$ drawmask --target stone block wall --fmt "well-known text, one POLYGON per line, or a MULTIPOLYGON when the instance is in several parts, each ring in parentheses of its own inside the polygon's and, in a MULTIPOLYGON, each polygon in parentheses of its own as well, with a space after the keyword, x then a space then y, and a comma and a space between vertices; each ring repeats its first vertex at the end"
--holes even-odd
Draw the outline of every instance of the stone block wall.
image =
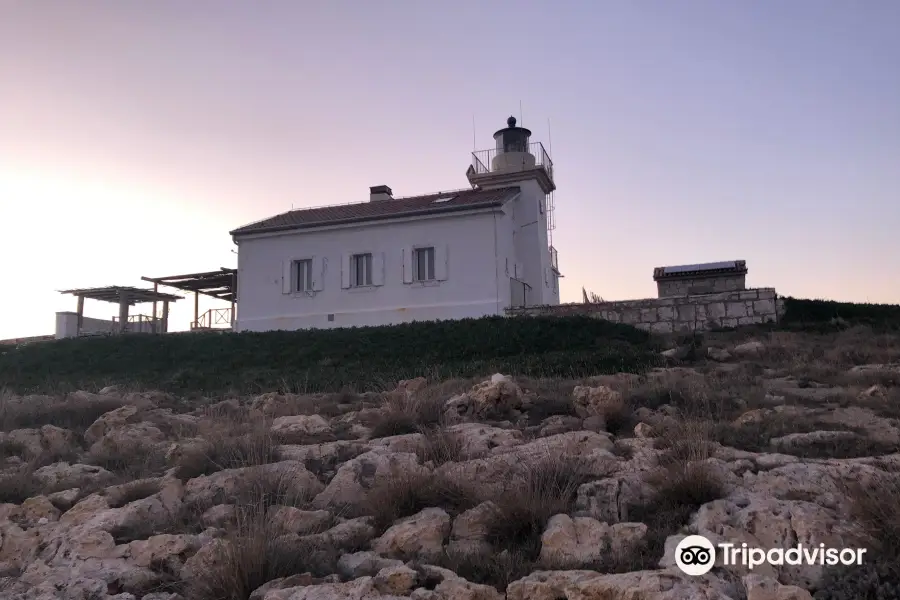
POLYGON ((746 274, 738 275, 725 275, 709 277, 676 278, 657 281, 658 294, 660 298, 672 296, 680 296, 726 292, 746 290, 746 274))
MULTIPOLYGON (((65 311, 57 313, 55 339, 79 336, 78 315, 74 312, 65 311)), ((118 323, 112 320, 105 320, 83 316, 80 333, 85 334, 108 333, 118 333, 118 323)), ((154 333, 152 317, 138 315, 139 318, 127 324, 127 331, 139 333, 154 333)), ((157 318, 159 325, 157 329, 162 329, 162 320, 157 318)))
POLYGON ((582 303, 507 309, 506 313, 510 316, 520 315, 533 316, 550 315, 561 316, 586 314, 613 322, 629 324, 656 333, 689 333, 697 331, 706 331, 716 327, 732 327, 778 321, 783 312, 783 302, 772 287, 727 292, 599 303, 582 303))

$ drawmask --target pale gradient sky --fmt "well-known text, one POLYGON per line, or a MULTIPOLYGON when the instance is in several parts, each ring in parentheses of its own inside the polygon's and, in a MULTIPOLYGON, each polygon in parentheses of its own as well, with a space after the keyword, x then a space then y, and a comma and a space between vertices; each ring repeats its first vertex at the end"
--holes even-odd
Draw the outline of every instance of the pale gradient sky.
MULTIPOLYGON (((655 296, 654 266, 746 258, 750 286, 773 286, 784 295, 900 304, 900 2, 893 0, 704 1, 700 0, 541 1, 305 0, 0 0, 0 338, 53 333, 55 310, 75 310, 75 299, 55 292, 70 287, 143 284, 140 279, 236 265, 228 230, 291 208, 367 200, 368 186, 387 184, 400 196, 466 187, 475 120, 478 149, 493 147, 492 133, 523 105, 524 125, 547 145, 549 120, 557 181, 555 241, 563 274, 562 301, 578 301, 582 285, 610 300, 655 296)), ((172 311, 172 329, 186 329, 193 312, 188 298, 172 311)), ((113 305, 87 301, 86 315, 108 318, 118 311, 113 305)))

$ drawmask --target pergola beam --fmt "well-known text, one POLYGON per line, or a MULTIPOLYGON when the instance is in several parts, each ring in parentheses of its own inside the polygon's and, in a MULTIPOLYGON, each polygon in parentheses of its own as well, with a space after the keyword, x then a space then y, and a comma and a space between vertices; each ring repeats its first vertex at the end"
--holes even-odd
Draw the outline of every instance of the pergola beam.
POLYGON ((126 286, 107 286, 109 287, 62 290, 58 293, 74 295, 83 298, 119 304, 124 294, 127 298, 127 302, 131 306, 137 304, 162 300, 177 301, 183 297, 177 295, 158 292, 153 290, 126 286))
POLYGON ((154 283, 154 285, 162 285, 188 292, 192 292, 196 295, 201 294, 214 298, 234 303, 235 299, 236 281, 237 273, 236 269, 230 269, 222 267, 219 271, 214 271, 162 277, 142 277, 142 280, 154 283))
POLYGON ((155 289, 151 290, 126 286, 107 286, 109 287, 73 289, 60 291, 60 293, 74 295, 78 298, 77 313, 77 330, 80 334, 83 325, 84 299, 90 299, 119 304, 119 332, 125 332, 128 326, 129 308, 137 304, 153 302, 154 306, 153 325, 155 330, 156 324, 156 302, 163 301, 163 331, 167 331, 168 307, 169 303, 183 298, 173 294, 162 293, 155 289))

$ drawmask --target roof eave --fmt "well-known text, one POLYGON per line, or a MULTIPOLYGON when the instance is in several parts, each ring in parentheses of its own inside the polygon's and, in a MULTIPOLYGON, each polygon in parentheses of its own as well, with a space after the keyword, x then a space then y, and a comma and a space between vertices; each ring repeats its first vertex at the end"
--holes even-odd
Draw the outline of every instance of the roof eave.
POLYGON ((688 271, 673 273, 666 273, 659 275, 654 275, 654 281, 679 279, 703 277, 708 277, 724 275, 747 275, 748 269, 744 269, 725 269, 717 270, 695 271, 688 271))
POLYGON ((475 204, 441 207, 422 210, 411 211, 394 214, 360 217, 322 221, 305 224, 295 224, 245 230, 241 228, 228 232, 232 237, 236 237, 256 234, 269 233, 302 229, 312 229, 327 226, 369 222, 446 213, 468 211, 475 211, 503 206, 507 202, 517 196, 517 192, 501 200, 475 204))

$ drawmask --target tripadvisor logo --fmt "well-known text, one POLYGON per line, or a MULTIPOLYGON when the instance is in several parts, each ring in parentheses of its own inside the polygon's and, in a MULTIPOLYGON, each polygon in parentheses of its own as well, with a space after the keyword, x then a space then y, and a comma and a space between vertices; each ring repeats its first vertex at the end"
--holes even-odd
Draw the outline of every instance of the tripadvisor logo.
POLYGON ((675 548, 675 563, 686 575, 697 576, 705 574, 711 570, 715 563, 716 554, 714 545, 705 537, 697 535, 686 536, 675 548))
POLYGON ((786 549, 778 548, 766 550, 743 543, 739 546, 731 543, 721 543, 716 546, 706 537, 698 535, 691 535, 684 538, 675 548, 675 563, 686 575, 697 576, 707 574, 715 565, 718 554, 723 566, 741 565, 749 569, 766 564, 777 566, 786 565, 819 565, 823 566, 848 565, 861 565, 866 549, 839 548, 827 548, 823 543, 816 546, 806 546, 802 544, 786 549))

